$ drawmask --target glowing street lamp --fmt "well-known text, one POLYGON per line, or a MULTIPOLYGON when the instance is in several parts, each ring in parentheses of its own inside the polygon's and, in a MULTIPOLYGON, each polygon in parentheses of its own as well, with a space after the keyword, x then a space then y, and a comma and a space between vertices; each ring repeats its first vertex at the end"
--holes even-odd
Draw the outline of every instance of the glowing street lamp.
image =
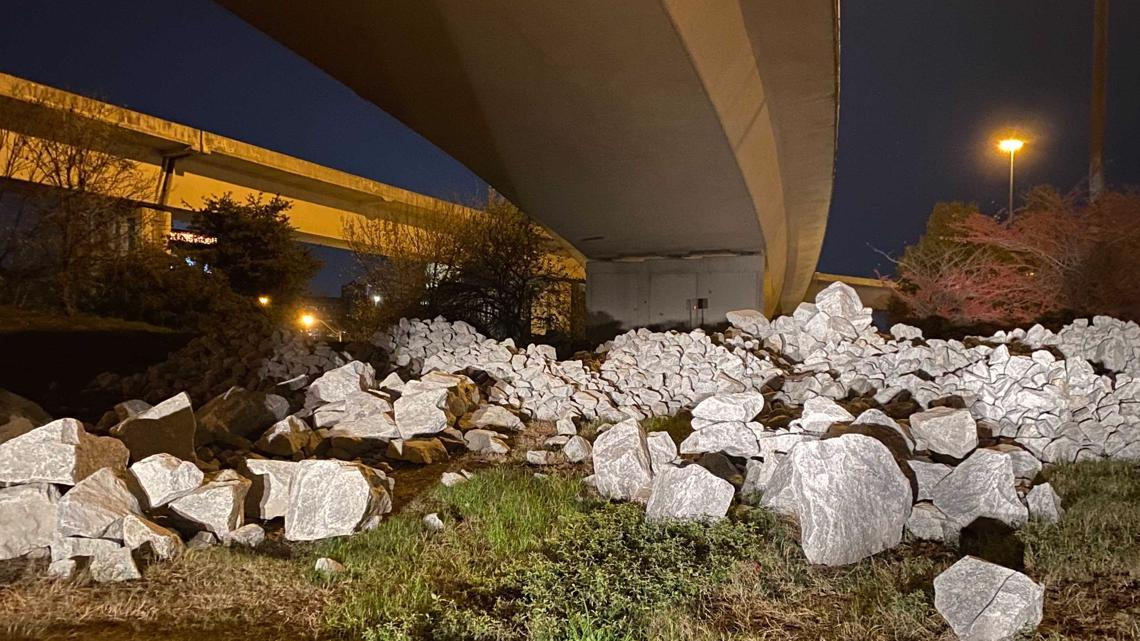
POLYGON ((1024 141, 1016 138, 1002 139, 997 146, 1003 152, 1009 153, 1010 157, 1009 191, 1008 208, 1009 215, 1012 216, 1013 212, 1014 178, 1014 160, 1016 152, 1022 149, 1024 145, 1024 141))
POLYGON ((299 319, 302 326, 308 330, 313 328, 317 322, 325 327, 330 331, 336 333, 339 342, 343 342, 343 330, 336 329, 323 320, 310 313, 303 313, 299 319))
POLYGON ((258 304, 264 307, 268 307, 271 301, 270 296, 262 295, 257 298, 258 304))
POLYGON ((312 328, 315 323, 317 319, 311 314, 306 313, 300 317, 300 321, 301 325, 308 329, 312 328))

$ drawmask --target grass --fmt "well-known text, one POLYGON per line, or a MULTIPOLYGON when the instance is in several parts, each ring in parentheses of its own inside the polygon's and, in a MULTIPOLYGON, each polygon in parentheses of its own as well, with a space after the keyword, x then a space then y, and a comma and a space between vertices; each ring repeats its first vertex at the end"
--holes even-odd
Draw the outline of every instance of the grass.
POLYGON ((641 425, 646 432, 656 432, 661 431, 668 432, 675 443, 679 444, 692 433, 691 416, 686 410, 675 415, 651 417, 642 421, 641 425))
POLYGON ((139 321, 131 321, 108 317, 80 314, 70 317, 60 312, 50 312, 6 306, 0 306, 0 333, 38 331, 53 331, 74 332, 78 331, 109 332, 136 331, 142 332, 173 333, 173 330, 139 321))
MULTIPOLYGON (((796 542, 796 526, 768 511, 741 506, 717 525, 646 523, 639 506, 609 504, 590 497, 576 478, 557 474, 538 479, 525 469, 499 467, 452 488, 434 487, 373 531, 316 544, 279 546, 255 553, 221 549, 192 553, 177 562, 153 566, 144 582, 107 586, 52 582, 32 575, 0 580, 0 634, 64 631, 100 641, 174 631, 163 638, 312 638, 390 640, 682 641, 950 640, 952 636, 933 606, 933 578, 961 555, 933 544, 910 543, 842 569, 809 565, 796 542), (346 564, 347 572, 329 578, 310 571, 317 556, 329 556, 346 564), (426 512, 438 512, 447 526, 442 532, 429 532, 420 519, 426 512)), ((1066 517, 1058 525, 1033 524, 1019 534, 1026 544, 1026 573, 1047 587, 1044 621, 1035 639, 1050 641, 1093 639, 1140 641, 1140 586, 1136 565, 1140 547, 1140 465, 1121 463, 1086 463, 1056 468, 1050 479, 1065 499, 1066 517)))

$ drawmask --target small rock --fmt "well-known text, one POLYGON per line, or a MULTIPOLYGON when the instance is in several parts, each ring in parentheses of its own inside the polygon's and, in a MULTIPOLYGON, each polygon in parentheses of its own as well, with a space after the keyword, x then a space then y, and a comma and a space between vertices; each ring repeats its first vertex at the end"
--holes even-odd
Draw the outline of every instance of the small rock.
POLYGON ((386 457, 393 460, 410 462, 418 464, 427 465, 446 461, 450 458, 446 448, 439 438, 416 438, 407 440, 395 440, 389 443, 386 453, 386 457))
POLYGON ((255 524, 246 524, 228 533, 223 539, 224 545, 235 545, 250 548, 255 548, 262 544, 266 538, 266 534, 262 526, 255 524))
POLYGON ((646 433, 634 420, 629 419, 617 424, 597 437, 593 446, 592 456, 595 486, 601 495, 612 500, 647 500, 651 489, 652 473, 646 433))
POLYGON ((758 392, 742 392, 730 394, 718 394, 705 399, 696 405, 692 411, 692 417, 717 422, 735 422, 744 423, 750 421, 764 409, 764 396, 758 392))
POLYGON ((1055 491, 1049 483, 1033 486, 1026 496, 1026 500, 1030 518, 1050 524, 1059 522, 1064 516, 1061 498, 1055 491))
POLYGON ((910 430, 915 442, 915 448, 946 455, 958 459, 963 459, 976 449, 978 444, 976 423, 968 410, 943 407, 936 407, 927 411, 916 413, 910 416, 910 430))
POLYGON ((471 425, 476 428, 487 429, 487 428, 514 431, 520 431, 524 429, 524 425, 521 419, 509 410, 501 406, 495 405, 486 405, 474 411, 470 418, 471 425))
POLYGON ((352 361, 342 366, 327 372, 312 382, 306 393, 306 407, 315 407, 322 404, 341 401, 351 392, 371 389, 375 381, 375 371, 371 365, 357 361, 352 361))
POLYGON ((580 436, 573 436, 563 445, 562 450, 563 454, 570 463, 580 463, 590 458, 592 451, 592 447, 588 440, 580 436))
POLYGON ((262 520, 268 520, 284 517, 288 507, 291 482, 298 466, 298 462, 255 459, 247 459, 245 463, 251 477, 251 486, 246 498, 246 512, 262 520))
POLYGON ((309 426, 301 419, 293 414, 269 427, 254 445, 258 450, 274 456, 291 457, 315 448, 316 443, 320 440, 309 426))
POLYGON ((963 641, 1010 641, 1023 631, 1032 631, 1040 624, 1043 614, 1044 588, 1019 572, 972 557, 965 557, 934 578, 935 608, 949 624, 957 637, 963 641))
POLYGON ((466 432, 464 436, 468 449, 474 452, 485 454, 504 454, 509 453, 510 449, 498 433, 489 430, 473 429, 466 432))
POLYGON ((423 523, 430 531, 442 531, 444 528, 444 524, 437 513, 431 513, 423 516, 423 523))
POLYGON ((71 579, 77 571, 78 567, 78 563, 73 559, 61 559, 50 563, 47 570, 47 576, 54 579, 61 580, 71 579))
POLYGON ((913 506, 911 514, 906 523, 906 530, 917 539, 943 542, 953 545, 957 545, 960 529, 956 524, 951 521, 936 507, 930 503, 922 502, 913 506))
POLYGON ((17 558, 35 550, 49 546, 58 527, 58 504, 60 496, 58 490, 52 485, 45 483, 36 483, 5 488, 0 488, 0 560, 17 558))
POLYGON ((855 417, 842 407, 829 398, 818 396, 806 400, 803 405, 802 415, 799 421, 800 426, 807 432, 815 434, 824 434, 833 424, 854 421, 855 417))
POLYGON ((558 462, 554 452, 543 450, 531 450, 526 453, 526 460, 528 464, 538 466, 544 466, 553 465, 558 462))
POLYGON ((342 564, 330 558, 323 557, 318 558, 314 566, 314 570, 320 574, 329 575, 338 574, 343 572, 345 568, 342 564))
POLYGON ((184 548, 183 542, 179 535, 171 530, 158 525, 141 516, 130 514, 121 518, 108 530, 107 537, 121 541, 126 548, 133 550, 148 546, 158 559, 166 560, 173 559, 181 553, 184 548))
POLYGON ((577 429, 572 418, 569 416, 563 416, 556 421, 556 433, 560 435, 571 436, 577 435, 577 429))
POLYGON ((468 480, 468 478, 461 473, 445 472, 441 476, 440 483, 446 487, 452 487, 468 480))
POLYGON ((212 533, 208 531, 200 531, 190 538, 186 545, 187 549, 202 549, 215 546, 219 543, 218 538, 212 533))
POLYGON ((672 437, 668 432, 660 431, 647 434, 647 442, 650 453, 652 470, 654 474, 658 473, 678 460, 678 448, 672 437))
POLYGON ((141 579, 142 576, 134 559, 131 550, 127 548, 118 548, 93 557, 89 566, 89 571, 93 580, 98 583, 118 582, 141 579))
POLYGON ((202 471, 194 464, 165 453, 158 453, 143 459, 131 465, 129 469, 142 492, 146 509, 153 509, 163 506, 173 500, 188 494, 200 486, 204 478, 202 471))

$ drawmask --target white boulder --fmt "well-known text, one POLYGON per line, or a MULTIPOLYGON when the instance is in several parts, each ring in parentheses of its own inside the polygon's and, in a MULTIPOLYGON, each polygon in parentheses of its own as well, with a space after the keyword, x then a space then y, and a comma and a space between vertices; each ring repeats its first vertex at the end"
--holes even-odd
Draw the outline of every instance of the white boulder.
POLYGON ((934 578, 935 608, 948 622, 958 639, 965 641, 1010 641, 1023 632, 1034 630, 1041 622, 1043 614, 1044 588, 1019 572, 972 557, 967 556, 934 578))
POLYGON ((99 469, 106 467, 121 469, 126 467, 129 452, 122 442, 115 438, 94 436, 87 433, 82 423, 75 419, 63 418, 46 424, 0 444, 0 483, 13 484, 40 483, 52 483, 62 485, 74 485, 99 469))

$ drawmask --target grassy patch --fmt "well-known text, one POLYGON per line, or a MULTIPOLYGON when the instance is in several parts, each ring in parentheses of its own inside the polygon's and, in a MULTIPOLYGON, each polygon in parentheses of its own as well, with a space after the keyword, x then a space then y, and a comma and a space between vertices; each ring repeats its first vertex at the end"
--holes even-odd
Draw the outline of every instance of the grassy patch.
POLYGON ((690 412, 682 411, 672 416, 663 416, 653 417, 643 420, 640 424, 646 432, 664 431, 669 433, 675 443, 680 443, 692 433, 693 429, 691 423, 692 418, 690 412))

